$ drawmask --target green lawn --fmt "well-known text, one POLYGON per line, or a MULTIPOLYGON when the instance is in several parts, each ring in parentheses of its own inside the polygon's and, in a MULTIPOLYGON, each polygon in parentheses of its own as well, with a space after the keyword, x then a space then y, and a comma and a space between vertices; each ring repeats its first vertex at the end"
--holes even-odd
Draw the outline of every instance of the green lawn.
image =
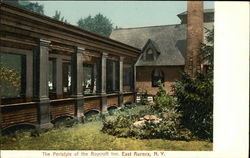
POLYGON ((173 150, 182 150, 186 151, 193 150, 200 150, 207 151, 212 150, 212 143, 204 141, 192 141, 188 142, 184 141, 177 141, 157 139, 146 139, 142 140, 130 138, 120 138, 102 133, 100 130, 102 127, 102 121, 96 121, 94 122, 90 122, 83 124, 78 124, 71 128, 63 128, 53 129, 45 133, 41 133, 39 137, 31 137, 29 132, 20 133, 15 137, 0 137, 1 145, 1 150, 166 150, 164 151, 173 150))

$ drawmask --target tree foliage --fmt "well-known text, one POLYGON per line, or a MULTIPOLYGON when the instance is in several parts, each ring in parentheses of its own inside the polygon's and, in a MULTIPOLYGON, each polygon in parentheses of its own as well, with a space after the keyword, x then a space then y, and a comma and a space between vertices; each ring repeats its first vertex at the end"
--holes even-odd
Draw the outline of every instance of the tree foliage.
POLYGON ((24 9, 35 12, 42 14, 44 14, 44 6, 39 4, 40 3, 35 2, 31 2, 28 0, 23 1, 13 0, 5 0, 3 1, 8 3, 24 9))
POLYGON ((97 13, 93 18, 90 14, 89 16, 84 18, 80 18, 77 23, 80 28, 87 30, 91 32, 95 33, 108 37, 111 33, 113 28, 113 24, 110 22, 112 21, 100 13, 97 13))
POLYGON ((179 104, 178 110, 182 116, 181 121, 184 126, 185 127, 192 131, 193 134, 202 139, 212 140, 213 126, 213 80, 203 74, 198 74, 196 78, 193 78, 188 75, 184 73, 181 80, 176 83, 173 87, 174 91, 174 95, 177 99, 179 104))
POLYGON ((213 73, 214 57, 214 29, 210 30, 205 28, 206 30, 207 35, 206 38, 206 42, 204 43, 202 43, 201 50, 202 59, 203 61, 208 63, 209 64, 208 71, 208 75, 211 77, 213 77, 213 73))
POLYGON ((193 134, 202 139, 213 140, 213 61, 214 47, 213 43, 214 39, 214 35, 213 30, 207 30, 208 33, 206 39, 206 43, 203 43, 201 49, 203 60, 204 61, 208 62, 209 66, 208 72, 206 74, 200 73, 197 74, 196 78, 191 78, 188 74, 184 73, 181 80, 177 81, 173 87, 174 95, 177 99, 179 104, 178 111, 182 114, 181 121, 184 126, 185 127, 192 131, 193 134))
POLYGON ((164 87, 163 82, 162 84, 160 80, 158 81, 159 89, 155 97, 154 98, 154 104, 151 105, 153 109, 159 112, 163 112, 170 109, 175 109, 176 105, 176 101, 174 97, 170 96, 166 91, 164 87))
POLYGON ((0 97, 3 98, 6 96, 9 96, 10 94, 14 94, 18 92, 20 90, 19 88, 21 84, 20 72, 19 72, 15 70, 9 69, 5 67, 1 64, 0 65, 0 97))
POLYGON ((63 15, 61 18, 61 11, 56 10, 55 14, 52 18, 57 20, 60 21, 65 22, 63 23, 68 23, 66 19, 65 20, 63 15))

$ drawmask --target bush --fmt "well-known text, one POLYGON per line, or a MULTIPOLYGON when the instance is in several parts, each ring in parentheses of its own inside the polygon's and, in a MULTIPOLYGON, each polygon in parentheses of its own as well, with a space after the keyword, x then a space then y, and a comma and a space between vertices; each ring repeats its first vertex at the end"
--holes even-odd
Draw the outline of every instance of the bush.
POLYGON ((163 120, 159 122, 147 121, 146 120, 145 125, 138 127, 134 127, 133 125, 131 129, 130 127, 130 136, 132 136, 136 138, 145 139, 153 139, 157 138, 160 139, 179 140, 186 140, 188 141, 194 138, 189 130, 181 127, 179 119, 179 114, 178 114, 173 111, 174 113, 167 112, 170 117, 171 114, 171 117, 163 118, 163 120))
POLYGON ((167 93, 162 83, 160 81, 158 82, 159 86, 159 90, 154 98, 154 104, 151 105, 153 109, 155 109, 157 111, 162 112, 168 109, 172 109, 175 108, 176 104, 176 99, 168 94, 167 93))
POLYGON ((183 128, 180 123, 180 114, 176 110, 172 109, 166 109, 165 112, 160 113, 156 111, 152 111, 151 106, 138 106, 132 109, 127 109, 124 111, 117 111, 116 115, 111 116, 107 117, 103 120, 103 125, 102 132, 112 135, 120 137, 132 137, 142 139, 161 138, 165 139, 184 140, 189 140, 193 139, 191 132, 187 129, 183 128), (149 114, 153 114, 157 116, 162 118, 162 121, 157 122, 151 121, 145 121, 144 125, 138 127, 133 125, 134 122, 138 121, 138 119, 149 114))
POLYGON ((104 117, 103 121, 103 125, 102 132, 110 134, 116 136, 121 137, 125 137, 129 136, 129 134, 128 130, 131 125, 141 117, 148 114, 152 113, 152 112, 149 106, 138 106, 136 107, 133 105, 129 106, 126 106, 120 109, 121 110, 116 110, 116 112, 111 116, 104 117))
POLYGON ((193 134, 202 139, 212 140, 213 124, 213 82, 212 78, 203 74, 198 74, 196 78, 192 78, 188 75, 184 73, 181 80, 176 83, 173 87, 174 91, 174 96, 177 97, 178 102, 180 105, 177 110, 182 113, 181 122, 186 128, 191 130, 193 134))

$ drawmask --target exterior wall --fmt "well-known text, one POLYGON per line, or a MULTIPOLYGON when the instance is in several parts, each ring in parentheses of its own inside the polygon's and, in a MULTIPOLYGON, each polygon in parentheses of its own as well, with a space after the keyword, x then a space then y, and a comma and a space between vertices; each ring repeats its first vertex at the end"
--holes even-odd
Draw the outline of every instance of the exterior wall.
POLYGON ((184 68, 184 66, 160 66, 155 67, 151 66, 147 66, 143 67, 136 67, 136 88, 139 94, 143 93, 143 91, 147 90, 147 93, 151 95, 155 95, 157 93, 158 89, 158 87, 152 87, 152 71, 156 68, 161 70, 164 74, 164 86, 168 92, 171 92, 171 85, 175 83, 175 80, 180 79, 181 75, 180 76, 180 72, 183 72, 184 68))
POLYGON ((1 108, 1 129, 2 129, 18 124, 33 124, 33 125, 37 124, 38 120, 37 119, 38 112, 37 114, 37 105, 35 104, 23 104, 25 105, 11 106, 6 106, 1 108))
MULTIPOLYGON (((122 81, 123 71, 123 64, 134 65, 139 55, 140 50, 138 49, 107 38, 90 33, 71 25, 65 24, 47 17, 14 7, 0 2, 1 21, 0 22, 0 33, 4 36, 0 40, 0 49, 6 53, 21 54, 26 56, 26 73, 25 84, 25 93, 23 98, 19 99, 0 98, 0 131, 13 125, 26 124, 31 124, 39 128, 52 128, 51 121, 61 116, 73 116, 79 119, 87 112, 91 110, 95 110, 101 112, 105 112, 106 108, 113 105, 120 106, 123 102, 123 94, 124 94, 122 81), (95 66, 99 69, 96 73, 96 84, 99 90, 89 96, 84 96, 82 84, 83 78, 83 64, 93 64, 93 56, 102 62, 95 66), (112 94, 106 94, 106 73, 106 59, 115 61, 119 61, 119 72, 120 80, 119 91, 112 94), (63 85, 63 69, 62 65, 65 61, 71 64, 71 94, 64 95, 63 85), (56 63, 55 73, 56 87, 53 94, 49 92, 48 83, 49 66, 48 61, 53 58, 56 63), (106 54, 104 58, 103 54, 106 54)), ((132 87, 129 91, 134 94, 132 87)))
POLYGON ((64 115, 73 116, 75 115, 75 106, 73 101, 59 101, 57 102, 52 102, 50 105, 50 110, 51 120, 53 120, 61 116, 66 116, 64 115))
POLYGON ((107 107, 115 106, 118 107, 119 105, 118 98, 119 100, 118 96, 109 96, 107 99, 107 107))
POLYGON ((83 112, 85 113, 91 110, 101 111, 101 99, 100 97, 97 97, 93 98, 86 98, 84 99, 84 103, 83 112))
POLYGON ((124 104, 133 103, 135 98, 134 99, 134 95, 132 94, 125 94, 123 98, 123 102, 124 104))

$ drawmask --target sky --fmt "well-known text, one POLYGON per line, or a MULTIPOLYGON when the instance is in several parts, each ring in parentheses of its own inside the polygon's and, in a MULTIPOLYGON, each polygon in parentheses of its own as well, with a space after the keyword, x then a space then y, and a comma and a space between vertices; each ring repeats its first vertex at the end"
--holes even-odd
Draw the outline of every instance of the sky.
MULTIPOLYGON (((81 17, 84 18, 89 15, 93 16, 100 13, 110 19, 114 27, 117 26, 123 28, 141 27, 148 26, 163 25, 176 24, 181 23, 179 19, 176 15, 187 10, 187 1, 36 1, 44 6, 45 15, 49 16, 53 16, 56 10, 61 11, 61 15, 70 23, 77 26, 77 22, 81 17)), ((214 8, 214 2, 210 2, 206 1, 204 4, 204 8, 214 8)))

